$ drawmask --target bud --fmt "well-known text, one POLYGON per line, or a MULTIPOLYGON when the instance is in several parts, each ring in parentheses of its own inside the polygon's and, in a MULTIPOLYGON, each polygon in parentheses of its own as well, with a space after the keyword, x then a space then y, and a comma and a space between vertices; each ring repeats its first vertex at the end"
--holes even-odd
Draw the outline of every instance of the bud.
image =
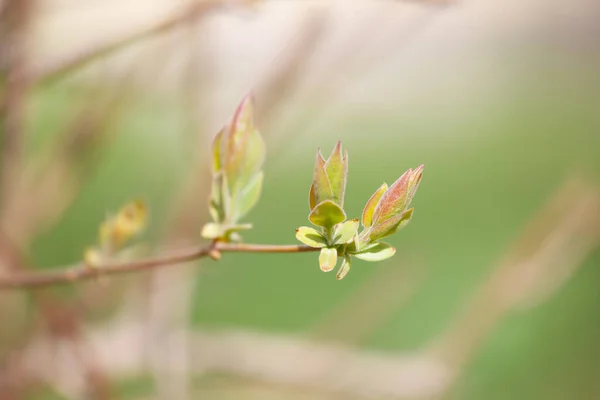
POLYGON ((261 136, 254 126, 254 108, 252 96, 248 95, 242 101, 238 107, 230 124, 219 132, 212 143, 212 184, 210 200, 210 213, 217 226, 210 229, 205 229, 202 234, 205 238, 214 239, 221 237, 231 238, 229 231, 236 230, 239 221, 254 207, 258 200, 262 189, 263 177, 262 168, 265 156, 265 146, 261 136))
POLYGON ((401 177, 388 188, 386 184, 382 185, 371 197, 365 206, 362 217, 362 222, 365 229, 360 235, 361 243, 369 243, 395 233, 399 228, 407 224, 410 220, 413 213, 413 209, 407 209, 411 202, 415 194, 421 180, 424 166, 422 165, 414 170, 410 169, 404 173, 401 177))
POLYGON ((108 219, 100 226, 99 235, 99 241, 103 251, 110 253, 118 250, 128 241, 144 229, 147 221, 147 207, 143 201, 134 201, 124 206, 115 216, 108 219))
POLYGON ((320 203, 327 200, 331 200, 341 208, 343 208, 343 204, 347 178, 348 166, 348 152, 342 153, 342 145, 339 141, 326 161, 319 150, 317 154, 313 182, 310 189, 309 198, 310 209, 312 210, 320 203))

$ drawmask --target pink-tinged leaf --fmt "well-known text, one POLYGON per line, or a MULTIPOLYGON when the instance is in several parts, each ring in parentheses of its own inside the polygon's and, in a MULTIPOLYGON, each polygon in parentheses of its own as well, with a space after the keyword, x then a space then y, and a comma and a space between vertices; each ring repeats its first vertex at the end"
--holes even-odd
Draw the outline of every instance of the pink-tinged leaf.
POLYGON ((337 273, 336 277, 337 281, 342 279, 346 276, 350 269, 351 264, 350 263, 350 259, 346 256, 343 260, 341 265, 337 273))
POLYGON ((343 222, 346 218, 346 214, 342 208, 331 200, 325 200, 317 205, 311 212, 309 216, 310 222, 317 226, 323 227, 328 229, 339 223, 343 222))
POLYGON ((359 224, 358 218, 357 219, 349 220, 335 226, 333 238, 333 244, 345 244, 351 242, 354 238, 358 230, 359 224))
POLYGON ((233 152, 234 147, 239 147, 240 142, 244 139, 245 133, 253 129, 253 123, 254 101, 252 95, 250 94, 242 99, 235 112, 230 126, 229 139, 228 146, 227 144, 228 151, 233 152))
POLYGON ((325 161, 321 154, 318 150, 317 156, 312 187, 313 187, 314 202, 318 204, 326 200, 331 200, 333 197, 331 186, 326 172, 325 165, 325 161))
POLYGON ((375 224, 367 231, 368 235, 367 238, 369 243, 375 241, 393 234, 398 230, 406 225, 411 219, 413 214, 414 208, 412 208, 402 213, 380 223, 379 222, 375 224))
POLYGON ((327 246, 327 241, 325 237, 319 232, 313 228, 303 226, 297 229, 296 230, 296 237, 299 241, 308 246, 315 248, 321 248, 327 246))
POLYGON ((369 248, 354 255, 361 260, 372 262, 381 261, 387 259, 391 257, 396 253, 396 249, 387 243, 380 242, 368 247, 369 248))
POLYGON ((319 258, 319 262, 320 268, 323 272, 328 272, 332 271, 335 267, 337 263, 337 250, 334 248, 322 248, 320 252, 319 258))
POLYGON ((348 159, 347 152, 345 157, 342 152, 341 141, 338 141, 327 161, 325 167, 328 179, 329 180, 334 201, 341 206, 343 206, 344 195, 346 186, 348 165, 348 159))
POLYGON ((411 202, 418 188, 421 181, 424 167, 424 165, 420 165, 419 167, 412 171, 411 178, 409 182, 409 193, 408 193, 406 206, 410 205, 411 202))
POLYGON ((363 210, 362 216, 361 218, 363 226, 366 228, 370 227, 372 223, 373 214, 383 194, 388 190, 388 186, 385 182, 371 197, 367 202, 363 210))
POLYGON ((409 183, 411 178, 412 170, 409 169, 395 182, 390 186, 388 190, 384 193, 374 211, 372 224, 376 224, 388 220, 404 210, 408 193, 409 183))

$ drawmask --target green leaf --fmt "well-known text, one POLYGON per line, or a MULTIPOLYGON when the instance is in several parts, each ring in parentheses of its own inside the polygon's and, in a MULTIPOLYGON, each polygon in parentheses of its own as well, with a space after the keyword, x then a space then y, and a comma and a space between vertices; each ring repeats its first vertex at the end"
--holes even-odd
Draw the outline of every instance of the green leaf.
POLYGON ((342 152, 341 142, 338 141, 325 165, 326 173, 330 184, 333 200, 338 204, 343 207, 344 195, 346 186, 348 166, 348 156, 346 151, 345 157, 342 152))
POLYGON ((373 242, 377 240, 388 236, 394 234, 398 230, 406 225, 411 219, 413 214, 414 208, 411 208, 403 213, 371 227, 368 232, 368 241, 373 242))
POLYGON ((201 233, 201 236, 206 239, 215 239, 223 236, 223 228, 221 224, 217 223, 208 223, 203 226, 201 233))
POLYGON ((333 237, 333 244, 345 244, 351 242, 354 238, 357 232, 359 227, 359 222, 357 218, 352 220, 346 221, 340 224, 336 225, 333 237))
POLYGON ((238 196, 238 200, 236 206, 238 209, 237 215, 236 217, 241 219, 244 216, 255 206, 258 201, 260 197, 264 175, 264 174, 261 170, 240 193, 238 196))
POLYGON ((370 227, 372 223, 372 219, 374 211, 382 196, 387 191, 388 187, 386 183, 382 184, 367 202, 363 210, 362 217, 361 216, 363 226, 366 228, 370 227))
POLYGON ((323 272, 327 272, 331 271, 335 268, 337 261, 337 249, 333 248, 322 248, 320 252, 319 258, 319 262, 320 268, 323 272))
POLYGON ((326 200, 318 204, 312 211, 309 216, 310 222, 317 226, 323 227, 329 229, 335 225, 342 222, 346 219, 346 215, 343 209, 338 205, 334 202, 330 200, 326 200))
POLYGON ((325 237, 321 233, 314 229, 309 227, 301 227, 296 230, 296 237, 299 241, 308 246, 316 248, 321 248, 327 246, 327 241, 325 237))
POLYGON ((325 168, 325 162, 319 150, 318 152, 316 161, 310 200, 311 210, 312 210, 320 203, 326 200, 331 200, 333 197, 331 186, 325 168))
POLYGON ((336 275, 336 279, 339 280, 343 279, 347 274, 349 271, 351 266, 349 257, 345 257, 336 275))
POLYGON ((220 223, 225 222, 228 216, 230 208, 230 198, 226 183, 226 178, 221 170, 220 172, 213 173, 213 177, 211 187, 211 194, 209 204, 209 211, 214 221, 220 223))
POLYGON ((240 142, 229 151, 227 161, 224 167, 229 181, 229 187, 232 194, 242 190, 250 181, 254 175, 260 171, 264 162, 265 154, 265 145, 258 131, 254 129, 250 129, 240 138, 240 142))
POLYGON ((252 228, 252 224, 238 224, 228 225, 217 223, 208 223, 203 226, 201 233, 202 237, 206 239, 213 239, 224 238, 229 240, 232 235, 239 231, 248 230, 252 228))
POLYGON ((310 210, 314 209, 317 203, 316 200, 315 192, 314 191, 314 183, 312 183, 309 192, 309 204, 310 210))
POLYGON ((355 257, 363 260, 372 262, 381 261, 387 259, 391 257, 396 253, 396 249, 390 245, 386 243, 379 242, 356 254, 355 253, 355 257))
POLYGON ((222 169, 223 163, 223 137, 225 133, 226 129, 224 127, 215 137, 212 144, 213 166, 212 164, 213 169, 213 173, 216 173, 222 169))

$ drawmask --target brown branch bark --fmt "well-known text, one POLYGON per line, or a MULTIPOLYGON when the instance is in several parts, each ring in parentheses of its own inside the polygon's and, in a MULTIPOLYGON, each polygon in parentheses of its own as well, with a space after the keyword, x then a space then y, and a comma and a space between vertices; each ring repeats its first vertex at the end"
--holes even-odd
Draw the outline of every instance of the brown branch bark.
POLYGON ((213 243, 181 251, 168 255, 128 262, 110 264, 91 267, 84 264, 79 264, 75 266, 40 272, 17 273, 0 278, 0 290, 15 289, 29 289, 76 282, 90 279, 101 276, 134 272, 169 266, 209 257, 219 259, 220 253, 229 252, 254 253, 293 253, 318 251, 319 249, 301 245, 270 245, 250 244, 213 243))

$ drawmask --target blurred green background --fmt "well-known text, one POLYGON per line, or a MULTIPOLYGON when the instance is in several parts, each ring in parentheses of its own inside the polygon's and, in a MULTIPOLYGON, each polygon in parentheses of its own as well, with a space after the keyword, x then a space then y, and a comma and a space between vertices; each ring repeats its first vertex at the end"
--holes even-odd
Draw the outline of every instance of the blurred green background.
MULTIPOLYGON (((360 95, 330 110, 318 92, 296 103, 292 118, 260 127, 267 138, 266 178, 260 202, 247 218, 255 227, 243 236, 248 243, 295 244, 294 228, 308 223, 308 194, 317 147, 327 154, 340 139, 351 156, 345 207, 350 216, 359 216, 367 199, 382 182, 392 183, 407 169, 425 163, 424 179, 413 202, 416 211, 410 225, 389 240, 398 250, 396 257, 376 265, 357 260, 346 278, 340 282, 319 270, 316 254, 271 255, 225 254, 221 262, 203 261, 196 270, 190 319, 195 330, 213 332, 237 330, 304 338, 354 346, 388 356, 415 353, 435 343, 488 278, 531 218, 574 172, 582 175, 597 187, 600 180, 600 53, 595 51, 536 47, 529 44, 502 45, 476 53, 481 64, 496 63, 488 79, 498 82, 494 90, 468 86, 471 71, 454 66, 459 84, 451 89, 437 88, 428 79, 436 76, 447 58, 442 53, 422 76, 424 89, 419 90, 419 82, 409 82, 419 101, 391 99, 381 107, 361 103, 360 95), (391 275, 407 279, 410 291, 400 282, 374 290, 337 331, 334 309, 349 302, 382 269, 399 269, 407 272, 391 275), (378 299, 395 295, 408 298, 357 340, 352 330, 364 331, 364 317, 378 309, 378 299), (314 328, 325 324, 325 331, 314 328)), ((142 241, 151 247, 158 244, 178 194, 194 164, 206 153, 189 135, 192 118, 187 104, 176 94, 132 87, 110 129, 115 138, 101 151, 99 164, 87 175, 78 197, 52 229, 37 238, 31 248, 31 263, 43 269, 78 261, 86 247, 96 241, 97 228, 106 215, 135 197, 148 201, 152 221, 142 241)), ((443 398, 459 400, 599 399, 600 344, 600 253, 597 248, 549 299, 533 308, 506 312, 465 365, 465 369, 443 398)), ((86 85, 69 83, 43 86, 31 95, 27 150, 34 159, 54 140, 89 93, 86 85)), ((260 386, 245 377, 225 374, 210 374, 194 377, 195 398, 336 398, 273 385, 260 386)), ((118 382, 116 391, 124 398, 151 398, 156 388, 152 378, 145 375, 118 382)), ((115 315, 126 292, 116 291, 116 299, 89 311, 87 322, 100 325, 115 315)), ((232 111, 239 98, 226 92, 226 109, 232 111)), ((384 81, 403 82, 404 77, 391 72, 384 81)), ((68 287, 57 292, 69 300, 74 292, 68 287)), ((118 90, 106 81, 104 90, 118 90)), ((260 91, 256 97, 258 110, 261 106, 260 91)), ((45 393, 34 398, 55 398, 45 393)))

